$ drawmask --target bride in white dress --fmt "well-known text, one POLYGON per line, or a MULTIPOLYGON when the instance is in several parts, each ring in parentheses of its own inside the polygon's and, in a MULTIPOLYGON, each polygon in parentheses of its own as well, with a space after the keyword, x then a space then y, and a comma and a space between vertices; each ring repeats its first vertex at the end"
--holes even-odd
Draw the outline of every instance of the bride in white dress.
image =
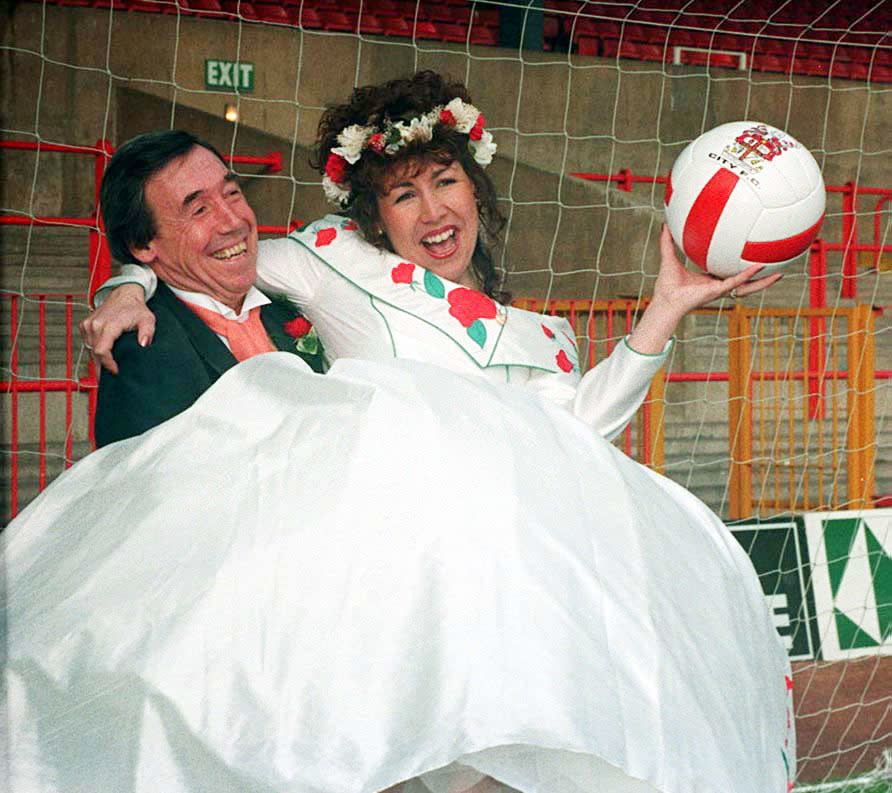
POLYGON ((97 451, 59 478, 6 531, 9 778, 12 791, 97 791, 372 793, 395 787, 444 793, 512 787, 525 793, 785 793, 795 772, 788 664, 749 561, 717 517, 685 490, 628 459, 604 439, 619 432, 640 404, 681 315, 735 288, 744 295, 775 280, 748 281, 753 272, 722 282, 683 270, 664 231, 662 265, 652 302, 633 333, 597 368, 581 377, 572 331, 565 321, 503 306, 486 243, 500 225, 494 190, 483 172, 495 146, 463 88, 424 73, 363 90, 324 116, 319 140, 327 193, 345 209, 285 239, 260 243, 258 285, 290 296, 313 322, 333 365, 323 377, 286 352, 257 356, 231 369, 187 411, 148 432, 97 451))

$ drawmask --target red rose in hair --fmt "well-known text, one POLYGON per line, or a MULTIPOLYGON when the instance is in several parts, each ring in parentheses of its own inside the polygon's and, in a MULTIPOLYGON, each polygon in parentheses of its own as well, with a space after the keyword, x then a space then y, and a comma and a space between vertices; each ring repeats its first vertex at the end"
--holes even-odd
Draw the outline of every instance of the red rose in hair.
POLYGON ((369 137, 367 143, 370 148, 377 153, 381 153, 385 147, 385 142, 382 133, 378 132, 369 137))
POLYGON ((544 333, 549 339, 553 339, 555 335, 553 331, 545 325, 541 323, 541 327, 544 333))
POLYGON ((485 125, 485 119, 482 113, 479 114, 477 119, 469 134, 469 139, 476 141, 481 139, 483 130, 485 125))
POLYGON ((299 338, 305 336, 312 329, 312 325, 305 317, 296 317, 296 318, 285 323, 283 326, 284 331, 289 335, 295 338, 299 338))
POLYGON ((337 237, 337 230, 332 227, 322 229, 317 232, 315 243, 315 247, 321 247, 329 245, 337 237))
POLYGON ((439 117, 439 121, 449 126, 456 126, 456 120, 451 111, 445 109, 440 112, 439 117))
POLYGON ((403 262, 392 269, 391 274, 392 281, 395 283, 400 283, 411 284, 412 282, 415 265, 407 262, 403 262))
POLYGON ((450 305, 449 313, 461 323, 463 327, 468 328, 477 318, 492 319, 497 315, 497 304, 489 297, 478 291, 463 287, 459 287, 448 293, 447 298, 450 305))
POLYGON ((344 158, 334 153, 330 153, 326 162, 325 169, 325 173, 330 179, 336 183, 341 184, 346 181, 346 174, 347 164, 344 158))
POLYGON ((560 369, 565 372, 570 372, 574 367, 564 350, 560 350, 556 357, 556 362, 560 369))

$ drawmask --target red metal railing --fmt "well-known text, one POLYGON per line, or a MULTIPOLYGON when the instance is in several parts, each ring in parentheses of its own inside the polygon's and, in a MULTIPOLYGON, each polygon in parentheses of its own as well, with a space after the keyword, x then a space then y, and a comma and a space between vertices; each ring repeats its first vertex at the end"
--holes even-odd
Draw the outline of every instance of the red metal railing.
MULTIPOLYGON (((88 393, 90 428, 89 440, 93 444, 92 427, 95 409, 96 373, 90 360, 87 375, 77 380, 73 379, 71 352, 73 344, 72 309, 75 297, 88 298, 111 273, 111 257, 98 211, 100 184, 106 165, 115 150, 107 140, 100 140, 93 146, 72 146, 29 141, 0 141, 0 148, 71 154, 94 157, 94 211, 89 217, 38 217, 22 215, 1 215, 0 225, 77 226, 89 228, 89 292, 85 295, 68 295, 0 293, 8 301, 12 323, 11 371, 9 380, 0 381, 0 393, 11 394, 12 514, 16 514, 19 429, 17 416, 18 394, 32 392, 40 393, 40 424, 38 445, 41 456, 39 483, 41 488, 45 485, 46 471, 43 455, 46 447, 46 394, 54 392, 66 393, 66 426, 71 427, 72 395, 79 392, 88 393), (37 301, 40 314, 38 379, 20 379, 16 320, 22 299, 37 301), (66 378, 52 380, 46 379, 46 299, 66 301, 66 378)), ((817 239, 810 250, 810 306, 817 309, 827 305, 827 252, 838 251, 843 253, 843 297, 854 297, 859 251, 872 251, 878 268, 881 254, 892 252, 892 245, 882 245, 880 219, 884 205, 892 199, 892 189, 858 187, 854 183, 827 187, 828 192, 842 195, 843 240, 837 244, 817 239), (873 211, 873 239, 868 243, 859 242, 858 196, 879 195, 873 211)), ((809 378, 812 414, 817 417, 822 409, 822 390, 827 380, 846 376, 841 372, 821 371, 823 335, 822 317, 811 317, 808 371, 764 373, 760 377, 809 378)), ((600 336, 605 355, 609 355, 617 339, 631 330, 638 307, 626 301, 606 301, 604 333, 600 336)), ((597 363, 597 348, 592 301, 560 301, 565 306, 561 310, 577 329, 581 317, 586 324, 586 334, 591 341, 588 350, 588 367, 597 363)), ((666 177, 638 175, 626 168, 613 174, 577 173, 571 175, 588 180, 614 183, 619 190, 630 191, 638 184, 665 184, 666 177)), ((280 151, 260 156, 237 155, 225 158, 232 164, 261 165, 266 173, 278 173, 284 165, 280 151)), ((728 372, 685 372, 667 374, 668 382, 727 381, 728 372)), ((650 462, 651 415, 646 408, 643 414, 643 428, 639 435, 639 456, 650 462)), ((286 233, 300 224, 293 222, 287 225, 259 225, 261 233, 286 233)), ((632 436, 629 430, 623 443, 627 452, 632 453, 632 436)), ((71 440, 69 432, 65 454, 67 467, 71 459, 71 440)), ((892 378, 892 371, 876 371, 877 378, 892 378)), ((554 311, 557 300, 541 306, 541 310, 554 311)))
MULTIPOLYGON (((94 146, 61 145, 36 141, 15 141, 1 140, 0 149, 58 153, 94 157, 93 213, 85 217, 36 216, 18 214, 0 215, 0 225, 85 227, 89 229, 89 288, 87 293, 77 294, 34 293, 28 294, 0 291, 0 297, 10 319, 10 379, 0 380, 0 393, 10 394, 10 517, 17 515, 19 504, 19 456, 21 451, 19 394, 38 394, 38 486, 41 491, 47 483, 47 394, 58 393, 65 394, 65 422, 64 467, 72 465, 73 443, 71 431, 73 416, 73 395, 86 393, 88 401, 88 442, 95 448, 93 429, 96 404, 97 375, 93 361, 88 356, 87 375, 75 379, 72 351, 75 347, 73 316, 75 301, 83 305, 111 274, 112 259, 99 212, 99 192, 105 168, 115 149, 107 140, 98 140, 94 146), (62 302, 65 307, 65 377, 60 379, 47 379, 47 305, 62 302), (38 348, 37 377, 21 375, 18 330, 21 311, 26 303, 36 303, 38 315, 38 348)), ((271 152, 262 156, 235 155, 223 158, 231 164, 263 166, 263 173, 277 173, 283 169, 282 152, 271 152)), ((294 221, 287 225, 258 225, 260 233, 282 234, 297 228, 300 223, 294 221)))
MULTIPOLYGON (((881 256, 892 252, 892 244, 882 244, 881 225, 883 206, 892 200, 892 188, 880 188, 862 187, 850 182, 843 185, 831 185, 826 187, 827 193, 842 196, 842 239, 837 244, 819 238, 812 244, 809 254, 810 294, 810 308, 823 308, 827 306, 826 280, 827 276, 827 252, 839 252, 843 254, 841 297, 857 299, 858 252, 870 252, 874 254, 874 269, 879 269, 881 256), (858 197, 869 195, 879 196, 872 212, 873 235, 870 242, 861 242, 859 238, 858 197)), ((637 175, 625 168, 612 174, 574 172, 569 175, 589 181, 614 183, 619 190, 630 192, 636 184, 666 184, 666 177, 637 175)))

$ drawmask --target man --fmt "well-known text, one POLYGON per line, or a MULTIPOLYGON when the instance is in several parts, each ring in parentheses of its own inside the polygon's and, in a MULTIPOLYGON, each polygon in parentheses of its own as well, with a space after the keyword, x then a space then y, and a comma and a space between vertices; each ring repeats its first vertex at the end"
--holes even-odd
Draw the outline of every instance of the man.
POLYGON ((154 343, 147 347, 144 329, 124 334, 114 345, 114 363, 100 377, 95 429, 99 446, 139 434, 188 408, 223 372, 251 355, 278 349, 299 353, 317 373, 322 371, 322 355, 297 352, 293 320, 299 315, 289 303, 273 302, 254 287, 258 235, 255 215, 221 155, 209 144, 184 131, 165 131, 138 136, 121 147, 111 160, 103 179, 100 197, 103 217, 112 253, 117 259, 151 266, 159 279, 158 291, 148 304, 155 317, 154 343))

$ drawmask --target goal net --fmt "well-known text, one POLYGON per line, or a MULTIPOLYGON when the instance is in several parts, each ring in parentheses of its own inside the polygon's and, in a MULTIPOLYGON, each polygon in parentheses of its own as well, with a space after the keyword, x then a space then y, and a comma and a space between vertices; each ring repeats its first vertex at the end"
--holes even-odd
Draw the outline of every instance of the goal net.
POLYGON ((7 4, 2 11, 2 243, 3 519, 6 523, 60 472, 91 450, 90 418, 97 377, 76 334, 91 292, 110 269, 96 218, 97 184, 110 151, 139 132, 176 127, 192 130, 230 156, 267 235, 329 212, 309 156, 321 110, 354 88, 429 67, 465 82, 500 146, 491 171, 508 224, 498 262, 519 305, 566 315, 576 327, 583 361, 592 366, 623 338, 651 293, 656 275, 665 178, 677 153, 699 134, 723 122, 754 119, 788 131, 813 152, 828 188, 826 217, 816 243, 772 289, 741 301, 727 299, 689 315, 639 417, 618 443, 630 454, 687 487, 725 519, 753 560, 794 663, 800 790, 890 790, 892 779, 892 476, 892 325, 892 241, 889 230, 892 201, 892 6, 883 0, 630 0, 626 2, 417 0, 50 0, 7 4))

